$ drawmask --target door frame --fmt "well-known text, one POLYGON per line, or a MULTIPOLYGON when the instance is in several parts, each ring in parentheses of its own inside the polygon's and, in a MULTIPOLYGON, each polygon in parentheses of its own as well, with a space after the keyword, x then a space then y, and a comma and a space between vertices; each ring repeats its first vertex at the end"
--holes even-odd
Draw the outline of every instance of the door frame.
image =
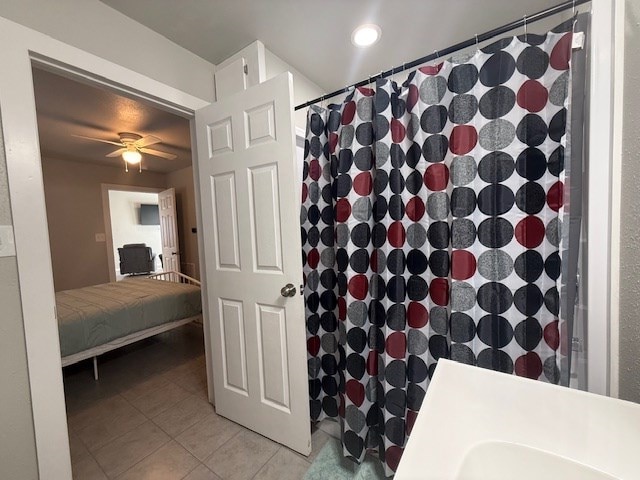
MULTIPOLYGON (((157 107, 189 119, 193 125, 194 112, 211 103, 185 92, 11 21, 0 16, 0 62, 3 66, 3 73, 0 77, 0 101, 9 190, 17 259, 34 432, 39 478, 43 480, 71 479, 71 466, 59 343, 55 309, 55 301, 35 104, 32 71, 34 65, 75 80, 109 88, 121 94, 154 103, 157 107)), ((196 200, 198 240, 201 272, 204 267, 204 253, 202 249, 200 205, 196 200)), ((209 325, 206 315, 204 319, 205 343, 208 351, 209 325)), ((199 197, 197 178, 197 164, 194 164, 195 196, 199 197)), ((207 358, 207 377, 211 374, 210 359, 207 358)), ((196 146, 192 132, 192 151, 196 154, 196 146)), ((214 398, 209 384, 209 398, 214 398)))
POLYGON ((113 247, 113 236, 110 210, 109 191, 121 191, 145 193, 159 193, 166 189, 149 187, 140 187, 133 185, 108 184, 102 183, 101 189, 104 225, 105 229, 105 243, 106 243, 110 282, 116 281, 115 268, 115 259, 113 247))

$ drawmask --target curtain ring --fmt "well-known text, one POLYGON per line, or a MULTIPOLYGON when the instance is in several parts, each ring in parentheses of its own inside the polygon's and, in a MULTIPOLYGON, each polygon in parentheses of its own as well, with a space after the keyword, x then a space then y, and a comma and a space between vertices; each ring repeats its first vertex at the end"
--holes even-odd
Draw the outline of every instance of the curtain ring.
POLYGON ((527 16, 525 15, 523 16, 524 26, 524 37, 525 43, 527 40, 527 16))
POLYGON ((573 13, 574 17, 576 14, 576 0, 573 0, 572 5, 573 13))
POLYGON ((476 51, 480 50, 479 49, 479 43, 478 34, 475 34, 476 51))

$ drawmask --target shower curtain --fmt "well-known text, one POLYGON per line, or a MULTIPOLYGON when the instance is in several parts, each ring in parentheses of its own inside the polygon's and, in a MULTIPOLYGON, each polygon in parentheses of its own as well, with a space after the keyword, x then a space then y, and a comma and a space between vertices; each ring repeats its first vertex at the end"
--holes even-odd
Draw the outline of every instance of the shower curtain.
POLYGON ((308 109, 301 212, 311 419, 340 418, 344 455, 360 462, 367 451, 377 452, 389 475, 395 471, 438 360, 444 358, 543 381, 559 384, 566 351, 566 336, 559 325, 561 268, 563 201, 566 183, 564 163, 570 93, 571 21, 548 33, 505 38, 470 55, 453 57, 436 66, 423 67, 409 74, 402 86, 387 80, 354 90, 341 104, 308 109))

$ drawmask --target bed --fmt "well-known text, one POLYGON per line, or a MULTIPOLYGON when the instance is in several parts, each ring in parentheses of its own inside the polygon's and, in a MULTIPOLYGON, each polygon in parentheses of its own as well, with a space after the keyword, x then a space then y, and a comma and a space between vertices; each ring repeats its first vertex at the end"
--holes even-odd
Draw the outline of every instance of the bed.
POLYGON ((56 299, 62 366, 67 366, 93 357, 94 377, 98 380, 97 356, 115 349, 186 324, 195 321, 201 321, 202 317, 200 282, 192 278, 177 272, 165 272, 144 277, 131 277, 122 281, 57 292, 56 299))

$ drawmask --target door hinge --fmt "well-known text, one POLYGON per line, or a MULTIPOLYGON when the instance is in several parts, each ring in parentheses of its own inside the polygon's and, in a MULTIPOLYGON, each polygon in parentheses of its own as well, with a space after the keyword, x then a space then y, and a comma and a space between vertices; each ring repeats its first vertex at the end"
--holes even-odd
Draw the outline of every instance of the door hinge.
POLYGON ((246 63, 243 68, 245 76, 246 75, 248 75, 248 66, 246 63))

